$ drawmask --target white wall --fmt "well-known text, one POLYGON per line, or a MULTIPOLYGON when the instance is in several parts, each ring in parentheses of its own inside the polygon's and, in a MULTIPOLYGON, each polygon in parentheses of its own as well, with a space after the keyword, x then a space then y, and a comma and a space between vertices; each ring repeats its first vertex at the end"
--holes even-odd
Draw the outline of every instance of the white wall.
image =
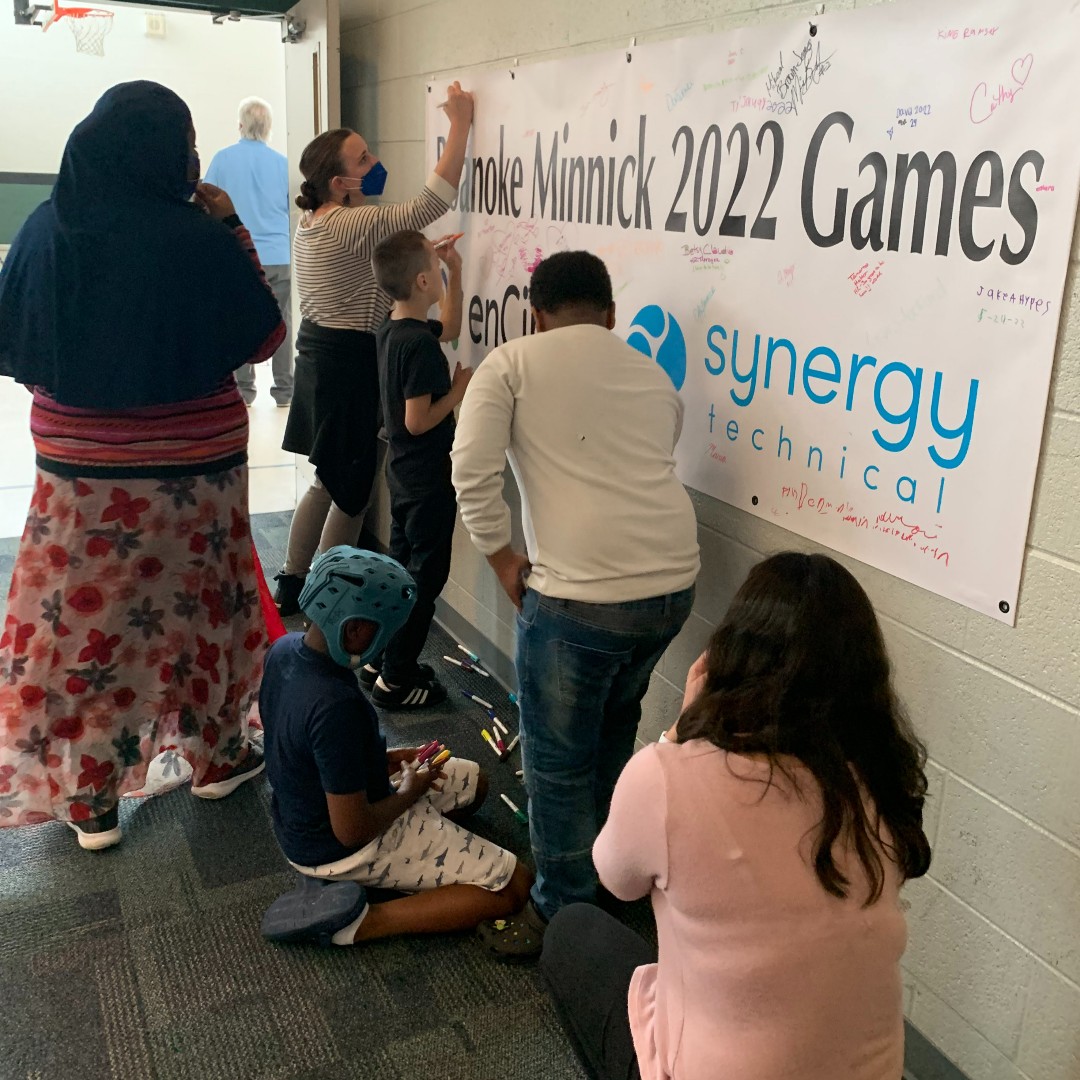
MULTIPOLYGON (((908 1014, 919 1028, 976 1080, 1078 1080, 1080 1074, 1080 602, 1080 278, 1074 249, 1016 628, 1006 627, 853 561, 845 560, 870 592, 885 627, 902 694, 932 753, 932 793, 927 824, 936 852, 931 876, 908 887, 911 939, 905 963, 908 1014)), ((423 183, 424 81, 442 68, 532 61, 626 44, 633 34, 641 42, 814 13, 817 3, 783 0, 555 0, 539 6, 514 0, 345 0, 342 40, 343 121, 358 128, 375 145, 390 173, 388 195, 403 198, 423 183)), ((674 718, 686 670, 750 566, 766 553, 806 543, 798 537, 705 497, 696 497, 704 562, 696 611, 654 677, 641 734, 648 738, 674 718)), ((451 581, 444 594, 453 607, 506 653, 512 651, 512 610, 459 528, 451 581)), ((828 0, 829 10, 866 6, 874 0, 828 0)))
POLYGON ((277 119, 271 145, 285 153, 285 79, 280 27, 276 21, 245 20, 214 25, 208 14, 165 11, 166 37, 158 38, 145 35, 146 9, 116 5, 112 31, 105 40, 105 57, 76 54, 73 37, 63 19, 44 34, 40 28, 13 25, 10 5, 5 2, 0 17, 0 172, 57 173, 64 144, 72 128, 87 114, 100 94, 114 84, 134 79, 151 79, 169 86, 185 100, 192 112, 204 168, 217 150, 237 140, 236 107, 243 97, 255 95, 269 101, 277 119))

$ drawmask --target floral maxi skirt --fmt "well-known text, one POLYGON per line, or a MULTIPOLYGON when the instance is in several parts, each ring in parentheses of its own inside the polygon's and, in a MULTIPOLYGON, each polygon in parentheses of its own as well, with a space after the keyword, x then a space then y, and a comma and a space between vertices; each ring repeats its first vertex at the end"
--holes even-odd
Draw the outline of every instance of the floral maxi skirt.
POLYGON ((249 529, 246 465, 213 475, 166 479, 69 479, 39 468, 31 506, 14 569, 0 649, 0 827, 31 824, 51 819, 80 821, 106 813, 123 794, 141 789, 149 763, 159 752, 174 750, 191 764, 194 784, 207 784, 226 776, 248 753, 248 719, 259 685, 268 637, 260 603, 258 570, 249 529))

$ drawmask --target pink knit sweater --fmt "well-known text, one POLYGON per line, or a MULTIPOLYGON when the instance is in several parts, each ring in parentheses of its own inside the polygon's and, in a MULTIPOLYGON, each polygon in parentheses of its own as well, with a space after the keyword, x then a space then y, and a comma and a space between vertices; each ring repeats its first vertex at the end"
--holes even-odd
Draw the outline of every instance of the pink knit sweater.
POLYGON ((659 963, 636 969, 629 993, 630 1022, 643 1080, 899 1080, 903 1066, 903 1018, 899 961, 906 943, 906 924, 898 902, 899 874, 886 858, 887 881, 881 899, 865 909, 866 878, 855 855, 837 850, 833 856, 852 884, 848 901, 833 897, 823 890, 811 865, 813 835, 821 814, 819 788, 809 772, 797 765, 798 791, 779 773, 769 785, 765 760, 725 753, 698 739, 686 744, 653 744, 633 757, 618 782, 608 822, 595 843, 594 858, 602 883, 625 901, 651 895, 659 936, 659 963))

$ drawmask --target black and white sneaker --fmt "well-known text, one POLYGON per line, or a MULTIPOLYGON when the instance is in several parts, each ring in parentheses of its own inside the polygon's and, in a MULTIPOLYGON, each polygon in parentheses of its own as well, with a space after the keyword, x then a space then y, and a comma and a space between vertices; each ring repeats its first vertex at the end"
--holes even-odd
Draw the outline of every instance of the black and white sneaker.
MULTIPOLYGON (((370 692, 374 687, 381 673, 381 668, 366 664, 358 670, 357 676, 361 686, 370 692)), ((422 663, 417 665, 417 675, 414 681, 429 682, 435 680, 435 671, 431 665, 422 663)))
POLYGON ((445 689, 432 674, 428 675, 420 670, 415 678, 402 686, 392 687, 388 686, 380 674, 376 679, 371 692, 372 703, 381 708, 397 710, 427 708, 443 703, 448 696, 445 689))

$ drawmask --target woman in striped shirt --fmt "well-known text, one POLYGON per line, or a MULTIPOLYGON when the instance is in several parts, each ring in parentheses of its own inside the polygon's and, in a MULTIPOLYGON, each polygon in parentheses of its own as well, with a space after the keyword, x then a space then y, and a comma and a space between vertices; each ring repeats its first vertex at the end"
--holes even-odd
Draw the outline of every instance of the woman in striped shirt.
POLYGON ((285 450, 306 456, 316 468, 316 480, 299 501, 292 522, 285 565, 278 577, 276 600, 283 616, 297 613, 299 592, 316 551, 357 541, 376 474, 378 429, 380 425, 378 376, 374 332, 390 312, 391 300, 376 284, 371 265, 371 252, 382 239, 402 229, 424 229, 444 214, 457 194, 473 112, 473 97, 456 82, 448 88, 445 107, 451 126, 442 156, 421 192, 406 203, 377 206, 365 205, 364 196, 382 193, 386 172, 360 135, 345 128, 325 132, 307 145, 299 165, 305 179, 296 202, 306 213, 297 229, 293 246, 294 274, 303 319, 298 333, 294 397, 283 444, 285 450))

